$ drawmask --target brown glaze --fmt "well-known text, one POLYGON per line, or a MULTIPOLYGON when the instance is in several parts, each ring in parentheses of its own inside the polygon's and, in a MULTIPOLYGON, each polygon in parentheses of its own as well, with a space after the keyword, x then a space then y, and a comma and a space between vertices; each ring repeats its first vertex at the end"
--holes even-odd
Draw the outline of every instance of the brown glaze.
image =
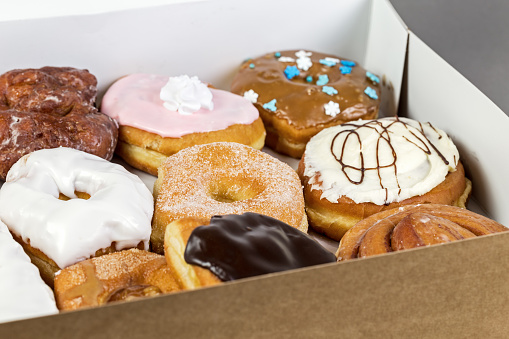
POLYGON ((353 120, 372 118, 378 111, 380 100, 373 100, 364 93, 365 88, 369 86, 375 90, 380 98, 380 86, 367 78, 365 69, 357 64, 352 69, 351 74, 342 74, 339 68, 341 63, 331 67, 320 63, 320 60, 329 57, 341 59, 335 56, 314 52, 309 57, 313 65, 306 71, 300 69, 300 74, 290 80, 285 76, 284 71, 287 66, 296 65, 296 62, 280 62, 282 56, 297 59, 296 50, 281 51, 281 58, 277 58, 273 52, 258 58, 248 60, 243 63, 231 86, 232 92, 242 95, 247 91, 251 89, 259 95, 256 106, 259 110, 285 120, 296 129, 303 129, 336 121, 340 123, 353 120), (328 75, 329 81, 326 85, 334 88, 339 92, 331 96, 322 91, 322 86, 316 84, 319 75, 328 75), (324 107, 330 100, 339 103, 341 113, 334 118, 325 114, 324 107), (263 104, 267 103, 276 98, 276 111, 272 112, 263 108, 263 104), (312 82, 305 81, 308 76, 312 76, 312 82))
POLYGON ((112 158, 116 144, 118 132, 116 123, 109 117, 101 113, 94 107, 97 81, 95 77, 87 71, 66 67, 46 67, 39 69, 26 69, 10 71, 0 76, 0 178, 4 180, 9 169, 22 156, 38 149, 62 147, 69 147, 97 155, 108 160, 112 158))
POLYGON ((227 281, 315 265, 336 261, 335 256, 306 234, 276 219, 260 214, 248 212, 241 215, 233 215, 215 216, 211 218, 209 226, 201 226, 194 229, 189 238, 184 255, 187 263, 197 265, 210 270, 223 281, 227 281))

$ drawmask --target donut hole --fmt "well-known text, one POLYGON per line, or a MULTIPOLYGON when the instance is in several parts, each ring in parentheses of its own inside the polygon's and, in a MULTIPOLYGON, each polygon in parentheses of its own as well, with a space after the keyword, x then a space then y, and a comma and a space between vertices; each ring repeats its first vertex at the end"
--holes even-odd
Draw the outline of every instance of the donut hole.
MULTIPOLYGON (((76 191, 74 192, 78 199, 82 199, 87 200, 91 197, 90 194, 89 194, 85 192, 78 192, 76 191)), ((72 198, 71 198, 61 193, 59 195, 59 199, 66 201, 74 199, 72 198)))
POLYGON ((134 285, 132 286, 128 286, 117 290, 111 294, 107 300, 107 302, 125 301, 132 300, 140 298, 154 296, 161 294, 163 293, 160 288, 156 286, 150 285, 134 285))
POLYGON ((248 180, 245 178, 239 178, 232 177, 228 178, 218 178, 209 184, 208 195, 214 200, 224 203, 231 203, 246 200, 253 198, 262 192, 263 189, 259 183, 255 180, 248 180))

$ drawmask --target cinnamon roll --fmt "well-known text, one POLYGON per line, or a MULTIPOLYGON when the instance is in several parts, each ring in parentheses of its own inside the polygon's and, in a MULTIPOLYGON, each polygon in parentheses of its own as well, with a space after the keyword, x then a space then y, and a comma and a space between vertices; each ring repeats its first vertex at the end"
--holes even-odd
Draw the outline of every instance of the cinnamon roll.
POLYGON ((434 204, 425 204, 423 205, 410 205, 381 212, 373 215, 359 222, 346 233, 341 240, 337 253, 338 261, 370 256, 396 251, 454 241, 500 232, 507 231, 506 227, 493 220, 473 212, 453 206, 434 204))

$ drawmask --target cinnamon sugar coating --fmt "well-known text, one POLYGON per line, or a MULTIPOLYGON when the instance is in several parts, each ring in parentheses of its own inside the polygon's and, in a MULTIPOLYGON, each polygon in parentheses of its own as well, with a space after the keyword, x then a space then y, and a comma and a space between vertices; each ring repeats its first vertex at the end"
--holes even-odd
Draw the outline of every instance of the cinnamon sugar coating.
POLYGON ((164 234, 167 225, 173 221, 188 217, 210 219, 213 215, 241 214, 245 212, 255 212, 276 218, 302 231, 307 232, 307 219, 304 209, 304 201, 300 181, 296 173, 290 166, 263 152, 241 144, 230 142, 217 142, 187 148, 167 158, 159 168, 159 173, 153 190, 156 202, 152 224, 151 245, 153 250, 158 253, 163 253, 164 234))
POLYGON ((55 295, 59 309, 68 310, 101 305, 114 301, 129 300, 142 297, 147 297, 181 290, 171 270, 167 265, 165 257, 151 252, 134 249, 130 249, 86 260, 65 268, 55 278, 55 295))
POLYGON ((97 92, 97 79, 86 70, 80 70, 68 67, 44 67, 40 69, 23 69, 10 71, 0 76, 0 178, 4 180, 9 169, 16 161, 24 155, 39 149, 61 147, 70 147, 93 154, 109 160, 113 157, 118 135, 118 129, 114 120, 98 111, 94 106, 97 92))

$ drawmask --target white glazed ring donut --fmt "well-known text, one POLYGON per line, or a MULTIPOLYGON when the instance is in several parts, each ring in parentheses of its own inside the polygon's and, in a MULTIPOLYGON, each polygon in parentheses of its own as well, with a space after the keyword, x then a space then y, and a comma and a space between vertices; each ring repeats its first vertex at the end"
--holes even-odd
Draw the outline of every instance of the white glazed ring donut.
POLYGON ((98 251, 111 247, 115 250, 137 247, 148 249, 151 229, 151 220, 153 212, 153 199, 150 191, 138 177, 130 173, 121 166, 87 153, 68 148, 55 148, 36 151, 20 159, 8 172, 7 180, 0 191, 0 216, 18 241, 38 250, 54 262, 61 269, 82 260, 92 257, 98 251), (79 199, 75 192, 84 192, 91 196, 87 199, 79 199), (59 199, 60 193, 71 199, 67 201, 59 199))

